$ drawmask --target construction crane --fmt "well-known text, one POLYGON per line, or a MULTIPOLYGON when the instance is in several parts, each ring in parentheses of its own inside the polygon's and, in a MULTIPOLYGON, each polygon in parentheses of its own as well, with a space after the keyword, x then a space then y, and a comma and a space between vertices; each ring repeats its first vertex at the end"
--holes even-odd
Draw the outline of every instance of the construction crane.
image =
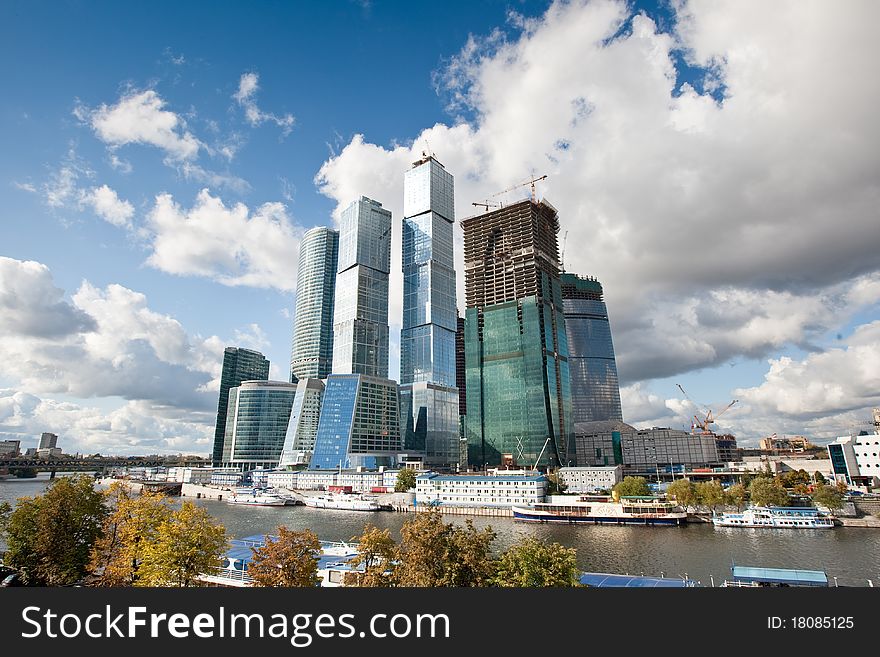
POLYGON ((533 202, 536 200, 536 190, 535 183, 544 180, 549 176, 545 175, 519 183, 499 192, 495 193, 489 197, 493 198, 507 193, 525 185, 530 185, 530 197, 533 202))
POLYGON ((564 258, 566 245, 568 234, 568 230, 566 230, 563 238, 560 259, 560 266, 561 272, 565 273, 564 258))
POLYGON ((487 201, 482 203, 478 202, 472 202, 472 206, 483 207, 484 211, 488 211, 490 207, 495 208, 501 207, 501 203, 491 203, 487 201))
POLYGON ((702 435, 713 434, 709 426, 715 423, 717 419, 738 402, 735 398, 722 410, 718 414, 713 416, 713 411, 695 402, 690 397, 680 384, 676 384, 684 395, 686 399, 699 408, 700 406, 705 413, 705 418, 701 420, 698 415, 693 415, 692 432, 696 436, 698 426, 701 430, 702 435))

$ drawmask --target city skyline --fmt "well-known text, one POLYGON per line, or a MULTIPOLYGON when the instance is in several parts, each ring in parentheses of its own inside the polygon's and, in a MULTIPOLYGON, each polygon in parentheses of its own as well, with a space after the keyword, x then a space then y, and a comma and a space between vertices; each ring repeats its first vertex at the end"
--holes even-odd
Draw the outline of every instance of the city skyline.
MULTIPOLYGON (((363 195, 378 200, 392 215, 389 285, 389 378, 398 379, 403 292, 401 249, 404 174, 424 151, 432 153, 456 176, 455 216, 477 215, 473 202, 511 204, 530 192, 516 183, 546 174, 536 192, 559 209, 566 272, 601 279, 616 352, 624 420, 636 426, 688 427, 698 408, 675 385, 715 412, 739 398, 717 427, 750 446, 770 433, 805 435, 823 444, 860 426, 880 402, 880 245, 875 174, 880 168, 871 109, 880 98, 880 85, 865 67, 875 58, 868 28, 879 15, 875 4, 775 3, 756 11, 746 3, 703 5, 597 0, 590 2, 524 2, 514 11, 494 3, 396 9, 379 4, 283 8, 283 15, 219 8, 208 17, 195 7, 31 4, 0 9, 5 60, 18 64, 3 71, 0 183, 4 236, 0 262, 0 438, 34 444, 42 432, 57 433, 66 451, 89 453, 211 453, 224 347, 260 350, 272 364, 268 379, 287 380, 300 240, 313 225, 338 229, 343 208, 363 195), (289 44, 285 24, 309 26, 300 42, 289 44), (425 24, 432 25, 432 40, 418 37, 425 24), (223 48, 209 34, 231 36, 223 48)), ((464 315, 462 231, 453 226, 459 312, 464 315)))

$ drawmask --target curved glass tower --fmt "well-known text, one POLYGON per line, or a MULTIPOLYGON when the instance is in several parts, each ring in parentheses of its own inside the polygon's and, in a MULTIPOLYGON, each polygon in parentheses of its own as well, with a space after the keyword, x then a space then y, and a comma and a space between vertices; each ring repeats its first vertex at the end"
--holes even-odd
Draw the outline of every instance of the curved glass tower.
POLYGON ((594 278, 586 278, 570 273, 563 273, 561 277, 565 324, 569 354, 568 358, 571 383, 571 392, 574 422, 622 421, 622 415, 618 376, 607 309, 603 299, 603 289, 601 283, 594 278))
POLYGON ((290 382, 295 383, 301 379, 313 378, 324 379, 332 372, 334 297, 338 256, 339 232, 326 227, 315 227, 304 233, 300 248, 290 370, 290 382))
POLYGON ((286 382, 270 381, 246 381, 230 390, 223 455, 224 465, 245 470, 278 466, 288 427, 293 401, 297 386, 286 382))

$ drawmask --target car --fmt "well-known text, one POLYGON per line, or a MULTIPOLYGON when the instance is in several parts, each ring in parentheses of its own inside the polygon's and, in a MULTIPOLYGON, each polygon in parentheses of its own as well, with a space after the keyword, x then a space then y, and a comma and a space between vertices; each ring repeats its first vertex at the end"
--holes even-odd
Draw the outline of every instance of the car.
POLYGON ((7 575, 0 582, 0 587, 9 587, 22 586, 23 584, 20 574, 18 572, 14 572, 7 575))

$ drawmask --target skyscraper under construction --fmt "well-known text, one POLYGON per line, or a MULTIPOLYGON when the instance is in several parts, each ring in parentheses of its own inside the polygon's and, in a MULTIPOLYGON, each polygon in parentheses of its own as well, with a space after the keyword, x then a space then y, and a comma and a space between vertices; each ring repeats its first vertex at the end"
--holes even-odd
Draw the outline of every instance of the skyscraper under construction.
POLYGON ((530 199, 465 219, 461 223, 464 233, 466 314, 465 319, 465 351, 467 398, 466 432, 469 467, 479 469, 511 460, 520 465, 567 465, 575 456, 569 453, 573 438, 572 411, 567 345, 558 256, 558 212, 549 202, 530 199))

